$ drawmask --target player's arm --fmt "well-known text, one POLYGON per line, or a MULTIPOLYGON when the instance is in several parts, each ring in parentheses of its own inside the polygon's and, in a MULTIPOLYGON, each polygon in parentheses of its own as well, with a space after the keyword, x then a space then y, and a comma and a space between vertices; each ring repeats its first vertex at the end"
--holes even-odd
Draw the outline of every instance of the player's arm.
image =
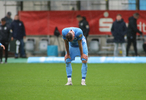
POLYGON ((78 40, 79 50, 80 48, 80 54, 83 55, 83 51, 82 44, 82 40, 78 40))
POLYGON ((5 46, 0 43, 0 46, 4 48, 2 49, 5 49, 5 46))
POLYGON ((66 51, 67 51, 67 55, 69 55, 69 45, 68 41, 64 39, 66 51))
POLYGON ((78 40, 79 50, 80 48, 81 60, 82 58, 87 59, 88 58, 87 55, 83 54, 83 50, 82 43, 82 39, 80 40, 78 40))
POLYGON ((68 41, 64 39, 65 46, 67 53, 65 56, 65 60, 68 58, 72 59, 71 58, 69 54, 69 45, 68 41))
POLYGON ((131 21, 130 19, 129 24, 131 24, 131 28, 136 32, 137 32, 142 35, 143 33, 140 31, 139 30, 137 27, 137 26, 132 19, 131 21))
POLYGON ((89 25, 87 21, 83 24, 85 24, 85 28, 86 30, 84 34, 86 35, 84 36, 88 36, 89 32, 89 25))

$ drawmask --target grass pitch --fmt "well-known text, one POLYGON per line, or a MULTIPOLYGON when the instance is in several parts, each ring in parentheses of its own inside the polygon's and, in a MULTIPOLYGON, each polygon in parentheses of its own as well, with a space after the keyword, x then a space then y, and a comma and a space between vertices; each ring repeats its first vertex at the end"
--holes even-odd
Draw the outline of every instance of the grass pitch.
POLYGON ((73 86, 64 86, 67 81, 66 75, 65 64, 27 64, 23 63, 21 64, 1 64, 0 67, 0 100, 146 100, 146 64, 88 64, 88 71, 86 81, 87 86, 82 86, 80 85, 81 81, 81 64, 72 64, 73 70, 72 80, 73 82, 73 86))

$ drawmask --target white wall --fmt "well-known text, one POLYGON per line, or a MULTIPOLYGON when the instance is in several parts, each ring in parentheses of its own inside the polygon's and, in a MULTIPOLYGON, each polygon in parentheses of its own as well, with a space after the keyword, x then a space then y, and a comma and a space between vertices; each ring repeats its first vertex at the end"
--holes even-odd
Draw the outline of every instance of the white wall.
MULTIPOLYGON (((5 2, 4 1, 0 1, 0 19, 4 17, 5 17, 6 13, 5 15, 5 11, 7 13, 9 10, 12 14, 11 18, 12 16, 12 20, 13 19, 17 12, 17 7, 15 6, 6 6, 6 11, 5 9, 5 5, 4 7, 5 2)), ((8 5, 12 4, 16 5, 16 2, 14 1, 7 1, 6 4, 8 5)))

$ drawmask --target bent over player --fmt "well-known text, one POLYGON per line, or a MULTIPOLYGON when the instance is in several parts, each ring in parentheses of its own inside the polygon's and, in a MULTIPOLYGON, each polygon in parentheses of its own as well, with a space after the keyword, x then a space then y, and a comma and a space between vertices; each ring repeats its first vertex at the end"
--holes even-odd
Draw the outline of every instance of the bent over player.
POLYGON ((68 28, 64 28, 62 31, 63 38, 65 43, 65 47, 67 52, 65 56, 66 68, 66 70, 68 81, 66 84, 67 85, 72 85, 72 78, 71 80, 72 74, 72 69, 71 62, 73 59, 74 61, 76 56, 80 56, 82 61, 82 70, 81 68, 82 76, 81 85, 86 85, 85 82, 86 75, 87 71, 87 64, 88 54, 88 50, 85 37, 84 38, 83 33, 81 29, 80 28, 70 27, 68 28))

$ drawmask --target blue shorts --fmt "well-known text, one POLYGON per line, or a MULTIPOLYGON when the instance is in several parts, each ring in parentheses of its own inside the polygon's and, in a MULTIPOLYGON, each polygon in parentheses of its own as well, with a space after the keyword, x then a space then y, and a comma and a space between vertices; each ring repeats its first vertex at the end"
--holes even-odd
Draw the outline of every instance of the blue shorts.
MULTIPOLYGON (((69 52, 71 59, 67 58, 69 59, 66 59, 66 62, 71 62, 73 59, 74 61, 76 56, 82 56, 80 55, 80 51, 79 47, 73 47, 69 45, 69 52)), ((86 43, 82 45, 83 50, 83 54, 87 55, 88 57, 88 51, 87 44, 86 43)), ((82 60, 87 60, 83 58, 82 58, 82 60)))

